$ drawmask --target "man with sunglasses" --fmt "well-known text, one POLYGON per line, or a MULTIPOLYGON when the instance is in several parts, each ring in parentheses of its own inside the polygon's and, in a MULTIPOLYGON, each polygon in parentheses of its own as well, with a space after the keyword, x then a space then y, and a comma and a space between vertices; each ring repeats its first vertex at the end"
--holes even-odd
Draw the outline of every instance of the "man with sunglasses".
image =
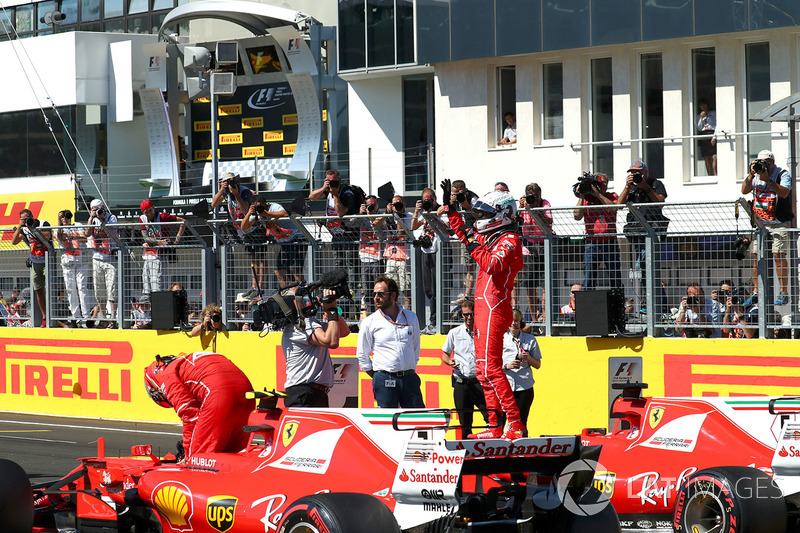
MULTIPOLYGON (((368 290, 383 270, 381 254, 382 244, 386 240, 385 225, 380 223, 380 218, 361 218, 359 255, 360 267, 361 304, 363 312, 375 312, 375 307, 368 290)), ((376 215, 378 211, 378 198, 374 195, 370 195, 365 198, 365 203, 360 206, 360 215, 376 215)))
POLYGON ((399 289, 395 280, 382 274, 376 280, 374 286, 374 299, 377 311, 360 322, 356 353, 361 371, 366 372, 373 380, 373 393, 378 406, 382 408, 425 408, 420 386, 421 381, 415 370, 420 356, 420 329, 417 316, 410 310, 401 308, 397 303, 399 289))
POLYGON ((461 434, 462 438, 472 433, 473 415, 476 408, 480 410, 485 420, 488 419, 484 394, 476 375, 474 336, 474 301, 466 300, 461 306, 461 313, 464 323, 450 330, 443 346, 441 360, 447 365, 453 368, 452 381, 454 401, 461 425, 461 434))
MULTIPOLYGON (((503 438, 510 440, 526 436, 527 432, 512 390, 503 370, 503 336, 512 322, 512 297, 515 278, 523 265, 523 257, 518 225, 516 221, 517 203, 512 194, 502 191, 492 191, 474 202, 471 207, 475 218, 474 229, 466 225, 452 202, 447 207, 449 222, 456 236, 466 247, 471 257, 478 263, 478 274, 475 289, 475 336, 476 374, 483 388, 489 416, 489 428, 468 438, 485 439, 503 438), (507 421, 504 427, 499 424, 498 412, 501 408, 507 421)), ((442 182, 444 198, 451 198, 451 183, 447 179, 442 182)))

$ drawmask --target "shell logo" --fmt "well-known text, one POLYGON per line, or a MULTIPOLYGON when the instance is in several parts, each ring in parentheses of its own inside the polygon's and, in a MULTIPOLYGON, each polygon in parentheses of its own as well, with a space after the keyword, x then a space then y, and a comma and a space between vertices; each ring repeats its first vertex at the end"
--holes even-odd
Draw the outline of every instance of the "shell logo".
POLYGON ((166 518, 173 530, 178 531, 192 531, 191 519, 193 512, 193 505, 191 493, 187 486, 181 483, 168 481, 158 485, 153 492, 152 499, 154 507, 166 518))

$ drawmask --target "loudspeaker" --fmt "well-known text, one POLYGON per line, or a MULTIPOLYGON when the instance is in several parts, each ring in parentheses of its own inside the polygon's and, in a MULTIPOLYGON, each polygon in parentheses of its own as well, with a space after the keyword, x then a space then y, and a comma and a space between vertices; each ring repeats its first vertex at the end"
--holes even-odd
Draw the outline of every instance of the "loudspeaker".
POLYGON ((613 289, 609 290, 582 290, 575 293, 576 301, 576 335, 581 336, 606 336, 613 335, 625 330, 625 319, 624 292, 620 289, 613 289))
POLYGON ((185 289, 179 291, 159 291, 150 293, 151 311, 152 328, 156 330, 168 330, 178 328, 184 323, 188 321, 188 303, 185 289))

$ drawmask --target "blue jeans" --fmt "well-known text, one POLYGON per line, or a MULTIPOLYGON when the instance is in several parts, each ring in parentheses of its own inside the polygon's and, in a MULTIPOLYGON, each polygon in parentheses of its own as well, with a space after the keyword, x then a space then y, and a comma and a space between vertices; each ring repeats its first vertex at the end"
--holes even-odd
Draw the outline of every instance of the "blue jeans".
POLYGON ((420 386, 422 382, 416 373, 407 373, 402 376, 396 376, 395 374, 384 371, 375 371, 373 378, 373 393, 379 407, 384 408, 395 408, 399 407, 408 408, 425 408, 420 386), (394 387, 386 387, 386 380, 394 380, 394 387))
POLYGON ((622 287, 620 250, 615 240, 611 242, 587 242, 584 255, 584 281, 583 286, 584 290, 596 289, 600 286, 608 286, 612 288, 622 287), (600 266, 605 263, 606 273, 606 279, 600 279, 600 266))

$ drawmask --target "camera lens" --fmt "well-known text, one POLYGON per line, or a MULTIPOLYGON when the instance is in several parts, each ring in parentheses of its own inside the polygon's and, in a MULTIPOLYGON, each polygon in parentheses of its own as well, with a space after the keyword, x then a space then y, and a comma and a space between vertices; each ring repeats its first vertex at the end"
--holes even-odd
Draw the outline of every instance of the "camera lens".
POLYGON ((763 172, 765 169, 765 167, 761 160, 757 160, 753 163, 753 167, 754 172, 759 173, 763 172))
POLYGON ((266 211, 265 207, 263 205, 259 204, 258 203, 255 207, 255 211, 258 213, 262 213, 266 211))
POLYGON ((465 192, 461 191, 461 192, 456 193, 456 198, 458 202, 465 202, 467 197, 465 192))
POLYGON ((213 314, 215 315, 211 315, 211 320, 216 323, 217 323, 221 322, 221 318, 222 318, 220 314, 213 314))
POLYGON ((339 180, 331 180, 329 183, 331 188, 339 188, 341 184, 341 181, 339 180))
POLYGON ((643 176, 641 172, 636 172, 632 173, 632 181, 637 184, 642 182, 643 178, 643 176))
POLYGON ((393 205, 394 209, 398 211, 402 211, 404 208, 404 204, 401 202, 395 202, 391 205, 393 205))
POLYGON ((377 208, 376 204, 372 203, 367 203, 369 204, 366 204, 367 211, 371 213, 375 212, 377 208))
POLYGON ((529 194, 525 196, 526 202, 529 206, 534 205, 536 204, 538 199, 537 199, 536 195, 530 194, 529 194))
POLYGON ((433 201, 431 200, 422 200, 422 208, 426 211, 431 211, 433 207, 433 201))

